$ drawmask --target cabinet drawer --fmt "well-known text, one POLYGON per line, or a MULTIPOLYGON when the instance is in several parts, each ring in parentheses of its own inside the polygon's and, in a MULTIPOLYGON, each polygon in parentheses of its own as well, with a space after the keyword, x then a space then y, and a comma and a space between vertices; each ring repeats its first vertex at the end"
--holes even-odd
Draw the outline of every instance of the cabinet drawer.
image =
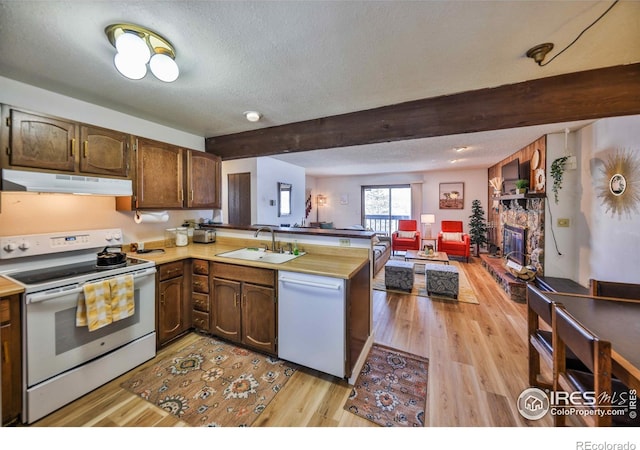
POLYGON ((244 266, 214 262, 212 270, 215 277, 248 282, 269 286, 275 286, 275 270, 244 266))
POLYGON ((207 276, 199 275, 193 275, 192 284, 192 288, 194 292, 197 292, 207 294, 209 293, 209 280, 207 276))
POLYGON ((160 281, 162 281, 173 278, 178 277, 183 275, 184 265, 182 261, 172 263, 164 264, 159 267, 159 277, 160 281))
POLYGON ((193 260, 193 273, 195 274, 204 275, 208 275, 209 273, 209 262, 204 260, 193 260))
POLYGON ((193 324, 195 328, 206 331, 210 331, 209 322, 209 314, 204 312, 194 310, 192 311, 193 317, 193 324))
POLYGON ((10 302, 8 298, 3 298, 1 299, 0 300, 0 324, 10 323, 10 302))
POLYGON ((193 292, 192 295, 192 301, 193 309, 204 312, 209 312, 209 295, 197 293, 193 292))

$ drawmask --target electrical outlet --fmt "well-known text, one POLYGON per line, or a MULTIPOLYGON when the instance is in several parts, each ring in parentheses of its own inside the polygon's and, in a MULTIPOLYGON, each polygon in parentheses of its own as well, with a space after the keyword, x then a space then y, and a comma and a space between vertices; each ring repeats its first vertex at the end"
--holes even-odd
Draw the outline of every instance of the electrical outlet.
POLYGON ((569 227, 570 225, 570 219, 566 218, 559 218, 557 221, 557 226, 560 227, 569 227))
POLYGON ((340 246, 346 246, 346 247, 350 246, 350 239, 339 239, 339 242, 340 246))

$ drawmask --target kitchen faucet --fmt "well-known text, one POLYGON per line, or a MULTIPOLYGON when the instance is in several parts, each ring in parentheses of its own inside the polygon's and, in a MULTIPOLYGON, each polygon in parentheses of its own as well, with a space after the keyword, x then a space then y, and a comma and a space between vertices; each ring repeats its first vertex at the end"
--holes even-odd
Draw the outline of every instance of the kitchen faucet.
POLYGON ((275 252, 276 250, 275 237, 275 233, 272 227, 265 226, 261 226, 255 233, 254 237, 258 238, 258 236, 261 231, 269 231, 271 232, 271 236, 272 244, 271 251, 275 252))

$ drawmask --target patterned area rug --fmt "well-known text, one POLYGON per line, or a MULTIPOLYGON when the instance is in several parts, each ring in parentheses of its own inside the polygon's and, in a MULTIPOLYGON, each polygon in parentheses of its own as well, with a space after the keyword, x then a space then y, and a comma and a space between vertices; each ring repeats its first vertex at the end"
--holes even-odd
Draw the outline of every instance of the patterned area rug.
MULTIPOLYGON (((451 297, 434 295, 428 296, 426 289, 424 270, 424 264, 416 263, 413 289, 410 294, 416 296, 428 298, 435 300, 441 300, 453 302, 462 302, 466 303, 479 304, 478 299, 473 289, 466 276, 464 269, 461 264, 456 261, 450 261, 450 264, 458 266, 459 276, 458 282, 459 284, 459 292, 457 300, 451 297)), ((408 294, 409 292, 390 289, 387 289, 385 285, 385 272, 383 267, 376 275, 372 282, 372 288, 378 290, 408 294)))
POLYGON ((296 369, 281 360, 250 351, 209 337, 202 336, 194 343, 181 349, 178 353, 138 372, 121 386, 146 400, 171 413, 192 426, 216 426, 229 427, 250 426, 290 378, 296 369))
POLYGON ((343 409, 382 426, 392 427, 397 426, 424 427, 426 403, 428 371, 428 359, 374 343, 343 409))

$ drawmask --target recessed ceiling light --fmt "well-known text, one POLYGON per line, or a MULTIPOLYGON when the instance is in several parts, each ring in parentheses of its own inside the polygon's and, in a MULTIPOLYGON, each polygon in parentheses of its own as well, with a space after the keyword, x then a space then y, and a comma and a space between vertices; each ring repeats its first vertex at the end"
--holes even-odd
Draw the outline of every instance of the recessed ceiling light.
POLYGON ((244 114, 247 120, 251 122, 256 122, 260 120, 261 119, 261 115, 259 112, 255 111, 245 111, 244 114))
POLYGON ((461 152, 467 149, 467 147, 463 146, 459 147, 455 147, 456 152, 461 152))

